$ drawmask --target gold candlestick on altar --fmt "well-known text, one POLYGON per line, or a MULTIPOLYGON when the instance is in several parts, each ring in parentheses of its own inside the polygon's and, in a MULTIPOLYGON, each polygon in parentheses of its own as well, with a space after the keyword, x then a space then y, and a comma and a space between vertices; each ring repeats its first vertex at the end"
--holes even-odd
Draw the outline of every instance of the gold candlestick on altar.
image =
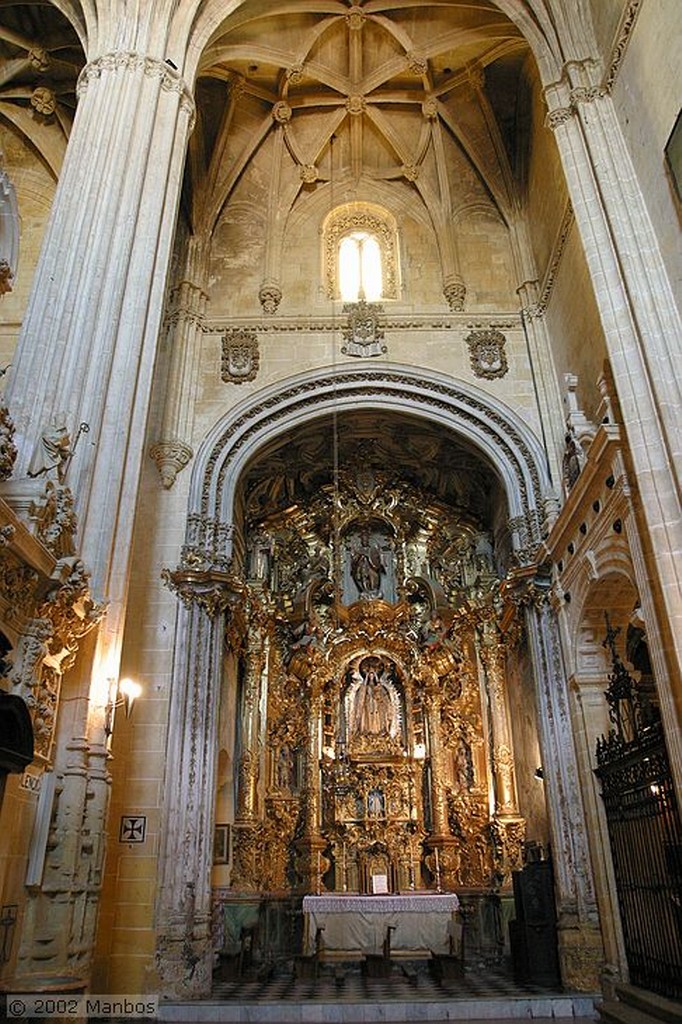
POLYGON ((346 892, 347 890, 347 876, 346 853, 346 847, 345 842, 342 845, 342 881, 343 891, 346 892))
POLYGON ((321 873, 321 853, 318 849, 317 858, 317 895, 320 895, 321 891, 322 878, 321 873))
POLYGON ((435 856, 436 879, 437 885, 437 891, 441 893, 441 876, 440 871, 439 852, 436 846, 434 850, 435 856))

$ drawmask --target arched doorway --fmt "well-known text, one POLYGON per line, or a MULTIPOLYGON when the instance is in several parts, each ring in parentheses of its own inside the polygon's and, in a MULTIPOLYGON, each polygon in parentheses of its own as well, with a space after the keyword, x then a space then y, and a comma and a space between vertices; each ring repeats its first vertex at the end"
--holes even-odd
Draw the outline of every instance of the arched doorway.
MULTIPOLYGON (((573 925, 593 904, 576 774, 553 617, 532 555, 539 542, 542 494, 546 483, 542 452, 529 431, 507 408, 474 389, 402 366, 303 375, 244 404, 209 434, 195 474, 182 565, 165 576, 184 602, 178 623, 166 798, 158 960, 166 983, 180 993, 209 991, 211 963, 210 911, 213 824, 227 818, 235 833, 232 871, 220 864, 218 876, 243 895, 297 898, 319 888, 368 890, 377 874, 387 888, 468 888, 475 892, 509 890, 510 872, 521 864, 526 831, 518 795, 520 787, 541 839, 551 835, 557 854, 558 904, 570 907, 573 925), (547 810, 524 792, 539 755, 546 761, 547 810), (185 966, 188 941, 198 953, 191 977, 185 966), (516 725, 510 714, 509 685, 515 686, 516 725), (373 690, 373 710, 360 709, 368 690, 373 690)), ((480 926, 481 944, 505 942, 480 926)))

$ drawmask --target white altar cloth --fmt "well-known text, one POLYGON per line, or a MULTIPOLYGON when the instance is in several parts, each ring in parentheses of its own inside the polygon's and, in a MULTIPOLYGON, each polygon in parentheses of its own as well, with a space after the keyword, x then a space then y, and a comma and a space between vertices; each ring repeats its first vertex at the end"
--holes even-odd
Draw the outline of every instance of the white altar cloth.
POLYGON ((315 952, 317 931, 322 928, 320 950, 352 954, 381 954, 389 925, 394 929, 391 934, 391 949, 405 953, 421 954, 458 952, 461 942, 461 925, 457 916, 459 901, 455 894, 418 894, 374 896, 328 894, 317 896, 307 896, 302 900, 305 925, 304 950, 309 955, 315 952))

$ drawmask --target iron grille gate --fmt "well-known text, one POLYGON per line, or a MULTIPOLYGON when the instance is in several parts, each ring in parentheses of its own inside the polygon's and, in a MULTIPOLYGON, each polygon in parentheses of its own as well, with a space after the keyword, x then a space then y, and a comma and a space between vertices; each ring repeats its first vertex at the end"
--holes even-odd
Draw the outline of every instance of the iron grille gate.
POLYGON ((682 828, 661 724, 654 710, 641 702, 634 683, 615 651, 615 632, 608 624, 606 645, 611 648, 614 670, 610 677, 606 695, 614 728, 598 742, 596 775, 601 782, 630 977, 633 984, 672 998, 682 998, 682 828))

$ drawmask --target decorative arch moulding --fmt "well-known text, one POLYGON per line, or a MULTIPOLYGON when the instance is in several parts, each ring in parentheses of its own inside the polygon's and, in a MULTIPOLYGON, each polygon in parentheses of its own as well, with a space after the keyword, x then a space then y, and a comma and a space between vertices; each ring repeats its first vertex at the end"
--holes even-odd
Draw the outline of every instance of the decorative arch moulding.
POLYGON ((308 421, 340 411, 381 407, 432 421, 472 444, 501 480, 507 496, 509 516, 519 523, 515 548, 527 558, 529 552, 539 546, 542 501, 550 486, 541 442, 508 406, 472 385, 454 381, 449 376, 395 364, 370 367, 327 369, 296 377, 246 398, 214 427, 201 447, 194 464, 190 494, 190 520, 196 517, 226 524, 232 523, 235 492, 242 471, 255 454, 280 434, 308 421))

